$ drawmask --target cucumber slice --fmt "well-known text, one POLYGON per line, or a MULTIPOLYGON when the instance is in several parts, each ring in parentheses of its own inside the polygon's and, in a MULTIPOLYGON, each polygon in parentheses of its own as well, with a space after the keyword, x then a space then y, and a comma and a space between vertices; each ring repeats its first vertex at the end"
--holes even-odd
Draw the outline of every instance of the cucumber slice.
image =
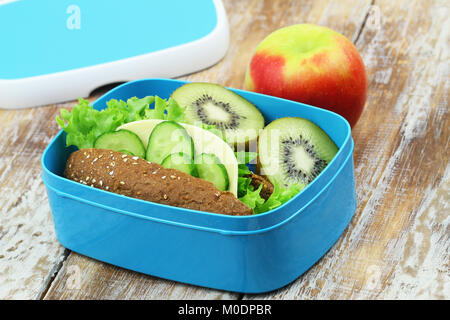
POLYGON ((171 154, 180 152, 186 154, 189 158, 193 160, 194 152, 194 143, 192 138, 182 126, 173 121, 164 121, 154 127, 149 138, 146 155, 146 160, 160 164, 166 157, 171 154))
POLYGON ((114 132, 106 133, 98 137, 94 143, 94 148, 100 149, 104 149, 116 151, 121 151, 126 150, 136 156, 143 158, 145 157, 145 148, 139 137, 134 133, 128 130, 123 129, 114 132))
POLYGON ((203 179, 211 182, 220 190, 224 191, 228 189, 229 185, 229 180, 227 171, 225 167, 215 155, 211 154, 202 153, 196 157, 195 161, 199 177, 203 179))
POLYGON ((192 161, 192 159, 187 155, 181 152, 177 153, 175 153, 168 156, 162 161, 161 165, 165 168, 175 169, 188 174, 195 177, 198 177, 198 174, 196 166, 192 161))

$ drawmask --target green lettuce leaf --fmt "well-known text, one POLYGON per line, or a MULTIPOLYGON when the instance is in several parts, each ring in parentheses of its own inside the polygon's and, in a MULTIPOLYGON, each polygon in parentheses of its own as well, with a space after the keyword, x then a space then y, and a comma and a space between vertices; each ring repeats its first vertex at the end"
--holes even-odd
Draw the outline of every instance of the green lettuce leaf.
POLYGON ((148 115, 146 113, 147 110, 149 110, 149 106, 155 101, 155 97, 153 96, 148 96, 139 100, 136 96, 127 100, 126 106, 124 106, 123 100, 119 103, 124 107, 128 107, 128 117, 127 122, 131 122, 146 119, 148 119, 148 115))
POLYGON ((296 184, 291 186, 287 188, 280 187, 279 185, 274 184, 274 190, 270 197, 266 201, 260 196, 260 192, 262 188, 262 183, 258 189, 254 190, 253 186, 250 185, 251 179, 247 178, 238 177, 238 199, 240 200, 250 208, 253 209, 253 214, 258 214, 272 210, 280 206, 285 203, 301 191, 305 186, 296 184))
POLYGON ((140 99, 136 97, 131 98, 126 101, 111 99, 106 104, 106 108, 100 111, 96 110, 89 105, 89 101, 81 98, 71 111, 65 109, 61 109, 60 114, 56 116, 56 121, 67 134, 66 141, 67 146, 74 145, 80 149, 93 147, 95 140, 102 134, 115 131, 120 125, 130 122, 148 119, 155 119, 172 120, 180 122, 184 119, 184 108, 180 107, 176 101, 172 99, 166 100, 156 96, 148 96, 140 99))
POLYGON ((185 108, 182 108, 174 99, 170 98, 169 99, 166 108, 166 120, 170 120, 178 122, 184 122, 185 120, 185 108))
POLYGON ((165 100, 161 98, 156 96, 155 99, 155 105, 154 109, 149 110, 148 113, 148 118, 151 119, 164 119, 165 117, 165 113, 164 113, 166 106, 166 102, 165 100))
MULTIPOLYGON (((238 199, 242 201, 242 202, 248 206, 248 207, 253 209, 255 214, 256 214, 255 210, 263 205, 265 201, 260 195, 260 192, 263 186, 261 183, 257 190, 254 190, 253 186, 249 185, 246 191, 245 195, 244 195, 238 199)), ((252 179, 247 179, 250 180, 252 179)))
MULTIPOLYGON (((251 183, 252 179, 248 177, 251 173, 246 164, 240 163, 238 166, 238 199, 252 209, 254 214, 258 214, 272 210, 280 206, 285 203, 301 191, 305 186, 301 184, 295 184, 286 188, 274 183, 274 190, 270 197, 266 200, 259 195, 262 188, 262 184, 255 190, 251 183)), ((258 154, 246 152, 241 154, 235 153, 237 158, 243 159, 244 157, 247 162, 248 163, 254 159, 258 154)))
MULTIPOLYGON (((245 164, 239 164, 238 167, 238 198, 242 200, 241 198, 245 196, 249 192, 253 192, 253 186, 250 185, 252 179, 245 176, 251 174, 251 172, 245 164)), ((245 198, 243 202, 245 203, 245 198)), ((259 191, 258 194, 259 196, 259 191)))
POLYGON ((280 206, 285 203, 292 198, 302 190, 305 186, 301 184, 294 184, 287 188, 280 187, 278 184, 274 184, 274 190, 272 194, 265 202, 257 204, 254 209, 254 214, 258 214, 272 210, 280 206))
POLYGON ((79 149, 92 147, 95 139, 103 133, 112 131, 125 122, 127 115, 120 107, 116 108, 107 108, 101 111, 94 110, 89 104, 89 101, 80 98, 78 103, 71 112, 62 108, 60 115, 56 117, 56 121, 67 134, 66 143, 68 146, 73 145, 77 146, 79 149))

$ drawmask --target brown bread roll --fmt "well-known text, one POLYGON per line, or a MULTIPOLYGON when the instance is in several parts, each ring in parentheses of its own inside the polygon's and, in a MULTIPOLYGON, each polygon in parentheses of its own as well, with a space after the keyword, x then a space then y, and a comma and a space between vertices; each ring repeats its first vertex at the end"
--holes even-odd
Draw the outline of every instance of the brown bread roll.
POLYGON ((123 195, 153 202, 191 209, 231 215, 252 215, 252 210, 245 205, 231 193, 218 190, 212 183, 174 169, 165 169, 161 165, 147 161, 141 158, 128 155, 114 151, 93 148, 79 150, 71 154, 66 164, 64 176, 69 179, 97 188, 123 195))

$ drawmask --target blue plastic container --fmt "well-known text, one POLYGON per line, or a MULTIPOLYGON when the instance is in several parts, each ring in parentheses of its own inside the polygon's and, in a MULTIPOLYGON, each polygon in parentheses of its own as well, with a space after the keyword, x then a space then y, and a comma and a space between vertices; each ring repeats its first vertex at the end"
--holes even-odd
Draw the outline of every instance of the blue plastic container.
MULTIPOLYGON (((62 245, 76 252, 114 265, 163 278, 201 286, 243 293, 260 293, 280 288, 296 279, 324 255, 336 241, 348 225, 356 208, 356 201, 353 162, 353 145, 350 126, 344 118, 326 110, 274 97, 231 89, 253 103, 262 111, 267 123, 281 117, 301 117, 309 119, 324 129, 340 149, 336 156, 321 174, 299 194, 280 207, 262 214, 250 216, 230 216, 185 209, 134 199, 97 189, 65 179, 62 174, 68 157, 75 149, 65 145, 65 133, 61 131, 46 149, 42 157, 43 179, 46 186, 57 237, 62 245)), ((167 79, 148 79, 126 83, 108 92, 94 103, 95 109, 103 109, 107 101, 113 98, 125 100, 133 96, 142 97, 153 94, 167 99, 173 91, 187 82, 167 79)))

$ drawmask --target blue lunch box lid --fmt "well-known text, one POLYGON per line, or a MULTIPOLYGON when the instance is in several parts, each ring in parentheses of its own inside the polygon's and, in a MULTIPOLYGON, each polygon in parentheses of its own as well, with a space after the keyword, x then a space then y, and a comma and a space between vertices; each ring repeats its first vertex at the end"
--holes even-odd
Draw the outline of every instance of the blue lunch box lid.
POLYGON ((88 0, 58 0, 22 0, 0 4, 0 42, 8 45, 6 49, 0 51, 0 108, 12 109, 33 107, 73 100, 79 97, 86 97, 97 88, 109 84, 153 77, 173 78, 192 73, 209 67, 218 62, 226 53, 229 43, 229 29, 227 16, 221 0, 198 0, 194 1, 176 0, 154 1, 130 0, 126 1, 88 0))
POLYGON ((120 60, 162 50, 195 41, 207 35, 216 27, 217 19, 215 4, 210 0, 197 0, 193 2, 184 0, 154 1, 129 0, 125 3, 121 1, 92 0, 58 0, 22 0, 2 5, 0 12, 0 30, 14 29, 9 32, 2 32, 0 39, 8 46, 8 50, 0 50, 0 61, 5 62, 0 69, 0 79, 18 79, 39 76, 97 65, 120 60), (80 17, 79 27, 74 20, 77 12, 80 17))

